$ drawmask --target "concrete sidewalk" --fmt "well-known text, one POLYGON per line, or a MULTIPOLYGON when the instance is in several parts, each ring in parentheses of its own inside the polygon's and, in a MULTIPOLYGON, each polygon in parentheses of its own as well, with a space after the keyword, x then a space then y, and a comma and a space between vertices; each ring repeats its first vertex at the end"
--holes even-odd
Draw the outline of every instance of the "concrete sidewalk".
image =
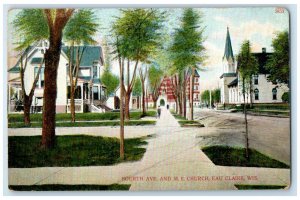
MULTIPOLYGON (((147 150, 141 161, 123 163, 111 166, 71 167, 20 168, 9 168, 9 185, 59 184, 111 184, 115 183, 122 184, 131 184, 130 190, 138 191, 149 190, 221 190, 230 189, 235 190, 234 184, 250 184, 273 185, 289 185, 290 181, 290 169, 284 169, 259 168, 215 166, 200 149, 196 141, 195 137, 202 129, 188 128, 181 128, 178 123, 168 110, 163 108, 161 116, 153 130, 156 135, 148 140, 147 150), (248 180, 248 176, 253 176, 252 180, 248 180)), ((147 134, 152 131, 150 128, 144 129, 147 134)))

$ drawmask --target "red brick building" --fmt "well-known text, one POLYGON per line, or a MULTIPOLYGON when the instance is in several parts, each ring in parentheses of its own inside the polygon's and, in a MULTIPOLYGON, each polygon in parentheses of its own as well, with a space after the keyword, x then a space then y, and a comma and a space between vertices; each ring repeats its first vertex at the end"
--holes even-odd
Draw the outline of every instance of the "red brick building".
MULTIPOLYGON (((176 108, 176 103, 174 93, 174 89, 171 81, 171 77, 169 77, 165 76, 161 82, 159 90, 159 95, 156 106, 164 106, 169 105, 169 108, 174 109, 176 108)), ((200 76, 196 69, 195 71, 194 82, 194 106, 196 106, 200 105, 200 76)), ((147 94, 147 96, 145 100, 146 104, 150 108, 154 106, 154 102, 152 96, 152 94, 147 94)), ((190 89, 190 78, 188 78, 186 90, 187 104, 188 108, 190 89)))

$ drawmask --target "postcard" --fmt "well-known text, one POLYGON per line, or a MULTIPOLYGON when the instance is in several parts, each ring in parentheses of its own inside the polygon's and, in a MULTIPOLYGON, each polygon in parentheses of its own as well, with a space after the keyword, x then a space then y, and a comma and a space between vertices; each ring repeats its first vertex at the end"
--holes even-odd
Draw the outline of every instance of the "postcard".
POLYGON ((256 7, 209 8, 202 7, 166 8, 50 8, 24 8, 12 9, 8 11, 7 46, 8 52, 7 59, 8 167, 8 188, 13 191, 122 191, 259 190, 263 189, 288 190, 291 183, 290 78, 290 27, 289 10, 281 7, 256 7))

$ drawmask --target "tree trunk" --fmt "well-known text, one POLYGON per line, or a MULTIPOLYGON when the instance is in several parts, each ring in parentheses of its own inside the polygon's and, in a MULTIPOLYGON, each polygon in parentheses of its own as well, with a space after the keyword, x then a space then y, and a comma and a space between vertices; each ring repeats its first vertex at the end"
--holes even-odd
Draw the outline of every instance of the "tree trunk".
POLYGON ((130 120, 130 93, 128 92, 126 93, 125 94, 125 120, 128 121, 130 120))
POLYGON ((193 101, 194 87, 193 88, 194 84, 194 69, 193 67, 192 72, 190 79, 190 118, 189 116, 190 120, 193 120, 193 101))
POLYGON ((184 74, 183 86, 182 93, 183 91, 182 96, 183 109, 183 113, 182 115, 185 119, 186 117, 186 83, 185 72, 184 74))
POLYGON ((71 97, 70 102, 71 100, 70 104, 71 103, 70 107, 71 115, 71 122, 74 123, 75 121, 75 89, 73 84, 71 82, 71 91, 70 96, 71 94, 70 99, 71 97))
POLYGON ((253 108, 253 94, 252 96, 253 92, 252 80, 252 76, 251 75, 250 82, 250 108, 253 108))
POLYGON ((146 114, 145 99, 145 85, 143 80, 142 85, 142 112, 144 116, 146 114))
POLYGON ((120 65, 120 90, 121 88, 120 95, 120 160, 124 160, 125 156, 124 147, 124 92, 124 78, 123 67, 121 63, 120 65))
POLYGON ((44 79, 45 83, 44 88, 43 118, 42 133, 42 148, 53 148, 55 145, 55 120, 56 108, 57 86, 57 70, 59 62, 61 49, 61 44, 62 32, 57 33, 56 37, 50 37, 50 46, 45 55, 45 62, 44 79))
POLYGON ((32 102, 32 97, 30 98, 31 97, 25 94, 23 94, 23 98, 24 114, 24 122, 25 126, 30 126, 31 122, 30 117, 30 110, 32 102))
POLYGON ((244 106, 244 111, 245 127, 245 139, 246 143, 245 147, 246 145, 245 152, 246 158, 249 159, 249 148, 248 133, 248 129, 247 114, 246 101, 245 97, 246 99, 245 95, 246 97, 245 92, 246 94, 245 87, 245 81, 243 78, 243 90, 244 106))
POLYGON ((157 99, 156 101, 152 101, 154 102, 153 107, 154 108, 156 109, 157 105, 157 99))

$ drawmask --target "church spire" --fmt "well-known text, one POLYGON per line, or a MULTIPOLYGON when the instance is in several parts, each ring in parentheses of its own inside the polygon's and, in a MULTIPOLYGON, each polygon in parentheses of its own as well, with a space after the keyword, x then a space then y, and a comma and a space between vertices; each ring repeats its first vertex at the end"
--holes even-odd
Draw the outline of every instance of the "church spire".
POLYGON ((231 61, 234 61, 234 57, 231 43, 230 35, 229 31, 229 27, 227 25, 227 30, 226 41, 224 54, 223 59, 224 61, 225 57, 228 62, 231 58, 231 61))

